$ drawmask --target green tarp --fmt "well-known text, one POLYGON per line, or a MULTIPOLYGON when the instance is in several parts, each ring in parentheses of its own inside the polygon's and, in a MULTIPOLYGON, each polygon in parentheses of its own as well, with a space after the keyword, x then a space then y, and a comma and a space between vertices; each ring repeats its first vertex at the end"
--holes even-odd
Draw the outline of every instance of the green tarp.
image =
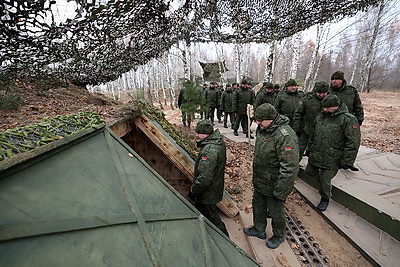
POLYGON ((0 178, 0 266, 257 266, 256 262, 248 256, 210 223, 129 147, 106 127, 62 144, 58 147, 1 171, 0 178))

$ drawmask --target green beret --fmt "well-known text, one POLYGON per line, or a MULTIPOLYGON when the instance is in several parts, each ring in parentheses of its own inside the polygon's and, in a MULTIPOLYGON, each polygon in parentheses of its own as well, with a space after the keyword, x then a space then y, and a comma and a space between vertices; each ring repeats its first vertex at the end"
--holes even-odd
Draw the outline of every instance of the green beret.
POLYGON ((335 80, 333 79, 340 80, 344 80, 344 73, 341 71, 337 71, 333 73, 331 77, 331 80, 335 80))
POLYGON ((323 81, 317 81, 319 82, 315 82, 314 89, 315 92, 322 93, 329 92, 330 86, 327 82, 323 81))
POLYGON ((338 97, 334 94, 328 94, 322 101, 322 107, 333 107, 338 106, 340 105, 340 101, 338 97))
POLYGON ((266 120, 273 120, 277 117, 278 113, 275 108, 271 104, 267 103, 265 103, 261 105, 255 110, 254 118, 255 116, 255 120, 259 121, 266 120))
POLYGON ((286 87, 293 86, 297 86, 297 82, 293 79, 289 79, 286 83, 286 85, 285 83, 286 87))
POLYGON ((273 89, 274 87, 272 83, 270 82, 263 82, 263 87, 267 88, 268 89, 273 89))
POLYGON ((214 131, 212 122, 209 120, 203 120, 199 122, 198 123, 195 130, 197 132, 195 133, 204 134, 212 134, 214 131))

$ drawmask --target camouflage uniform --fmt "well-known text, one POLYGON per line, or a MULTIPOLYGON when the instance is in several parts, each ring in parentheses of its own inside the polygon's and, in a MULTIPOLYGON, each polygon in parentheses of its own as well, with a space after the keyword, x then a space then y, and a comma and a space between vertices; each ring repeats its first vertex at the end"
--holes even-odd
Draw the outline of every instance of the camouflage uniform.
POLYGON ((216 206, 217 203, 222 200, 224 187, 224 175, 226 160, 226 146, 218 129, 217 129, 205 139, 197 143, 197 146, 201 149, 195 162, 194 178, 194 182, 190 190, 192 195, 196 197, 195 206, 199 211, 224 233, 228 235, 225 225, 220 218, 216 206))
POLYGON ((303 99, 299 103, 297 108, 293 116, 293 123, 292 127, 294 131, 295 131, 299 138, 299 160, 301 160, 303 154, 308 145, 308 142, 312 128, 313 123, 318 114, 322 112, 322 106, 321 104, 323 99, 317 97, 315 92, 313 92, 305 95, 303 99))
POLYGON ((247 111, 247 104, 249 104, 253 105, 255 100, 255 95, 254 91, 249 88, 246 88, 242 86, 240 88, 236 90, 233 99, 233 108, 236 113, 236 119, 234 127, 234 132, 236 133, 239 128, 239 124, 241 124, 244 133, 247 134, 248 132, 247 111))
POLYGON ((257 107, 264 103, 269 103, 273 105, 276 97, 276 95, 274 91, 272 92, 268 92, 264 89, 266 88, 261 88, 257 95, 255 99, 254 109, 255 111, 257 107))
POLYGON ((234 92, 230 89, 226 89, 228 90, 223 91, 221 97, 220 105, 221 109, 224 113, 224 127, 227 126, 227 121, 229 115, 231 126, 232 130, 233 129, 234 123, 234 115, 233 100, 234 92))
POLYGON ((266 219, 267 215, 267 207, 272 218, 273 232, 274 236, 279 237, 284 237, 286 233, 285 228, 285 216, 283 203, 292 190, 294 185, 294 180, 298 172, 298 142, 296 134, 289 125, 289 121, 287 117, 278 114, 274 121, 266 129, 257 128, 257 134, 253 165, 253 178, 254 192, 252 204, 253 206, 253 220, 255 228, 259 231, 265 231, 267 223, 266 219))
POLYGON ((214 115, 215 111, 218 107, 219 103, 219 89, 210 85, 210 87, 206 89, 205 93, 205 97, 206 103, 208 107, 208 111, 207 118, 211 120, 211 122, 214 122, 214 115))
POLYGON ((304 95, 305 94, 301 91, 297 91, 293 93, 289 92, 286 87, 285 89, 280 92, 277 96, 275 100, 274 105, 276 109, 279 113, 288 117, 289 119, 289 124, 292 128, 293 124, 293 116, 295 111, 298 106, 299 103, 302 99, 304 95))
POLYGON ((350 85, 347 85, 347 83, 345 79, 341 80, 343 81, 342 85, 340 88, 334 87, 331 85, 331 93, 337 95, 341 102, 342 102, 347 106, 348 110, 348 112, 352 114, 357 118, 359 125, 361 125, 364 119, 364 113, 362 103, 360 97, 356 88, 350 85))
MULTIPOLYGON (((320 185, 319 191, 321 196, 321 200, 329 201, 331 197, 331 179, 337 174, 340 163, 349 165, 353 165, 357 155, 360 143, 360 129, 356 117, 348 112, 346 105, 340 103, 338 110, 332 113, 320 113, 316 118, 313 125, 309 141, 309 149, 310 153, 306 169, 306 173, 317 178, 320 185)), ((330 95, 323 100, 325 101, 330 95)))

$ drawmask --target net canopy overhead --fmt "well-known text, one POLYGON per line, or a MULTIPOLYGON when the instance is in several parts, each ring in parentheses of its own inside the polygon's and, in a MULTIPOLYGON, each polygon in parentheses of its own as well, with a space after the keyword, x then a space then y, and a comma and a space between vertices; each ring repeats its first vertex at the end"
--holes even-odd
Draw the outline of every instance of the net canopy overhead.
POLYGON ((43 73, 54 73, 79 85, 98 84, 117 79, 121 74, 146 63, 151 59, 160 56, 180 41, 190 42, 257 43, 265 43, 272 40, 280 40, 315 25, 353 15, 357 12, 378 4, 381 0, 255 0, 132 0, 2 0, 0 4, 0 62, 1 70, 28 74, 43 73))

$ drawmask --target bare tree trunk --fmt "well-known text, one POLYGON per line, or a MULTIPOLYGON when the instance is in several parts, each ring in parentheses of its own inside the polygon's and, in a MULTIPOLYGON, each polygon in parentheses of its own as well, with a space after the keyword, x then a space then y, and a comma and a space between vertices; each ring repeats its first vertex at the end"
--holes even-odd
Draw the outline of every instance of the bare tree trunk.
MULTIPOLYGON (((272 40, 269 44, 269 51, 266 57, 267 57, 265 69, 264 80, 266 81, 273 82, 274 80, 274 73, 275 65, 276 59, 275 61, 276 55, 277 40, 272 40)), ((267 50, 268 52, 268 49, 266 49, 267 50)))
POLYGON ((302 34, 298 33, 294 35, 293 40, 293 57, 291 71, 290 78, 291 78, 295 79, 296 77, 299 64, 300 52, 300 45, 301 35, 302 34))
POLYGON ((152 89, 151 89, 153 85, 152 86, 151 79, 150 66, 147 64, 145 67, 147 76, 147 80, 148 86, 147 93, 149 102, 153 105, 152 93, 152 89))
POLYGON ((369 84, 369 80, 368 78, 370 70, 372 66, 372 63, 374 59, 375 41, 376 41, 380 26, 380 24, 384 7, 385 7, 385 3, 381 2, 379 6, 379 8, 375 23, 374 25, 372 37, 369 46, 366 58, 361 74, 360 81, 360 85, 359 87, 361 92, 365 91, 369 84))
POLYGON ((163 107, 159 94, 160 83, 159 79, 161 75, 157 75, 157 73, 161 73, 161 71, 160 71, 157 63, 159 62, 155 60, 157 59, 153 59, 153 78, 155 82, 153 83, 155 84, 154 89, 156 102, 158 102, 161 110, 163 107))
MULTIPOLYGON (((323 46, 321 50, 323 52, 327 51, 326 50, 326 47, 328 43, 328 39, 330 30, 330 25, 328 25, 324 30, 325 33, 322 35, 325 35, 325 41, 323 46)), ((321 54, 318 59, 312 80, 313 81, 315 81, 319 72, 321 66, 322 56, 321 54)))
POLYGON ((241 75, 241 63, 240 65, 242 55, 241 54, 242 48, 241 50, 242 46, 240 43, 236 43, 235 46, 235 64, 236 82, 239 83, 240 83, 241 75))
POLYGON ((304 91, 307 92, 311 91, 312 86, 312 82, 311 77, 313 72, 315 68, 317 58, 319 50, 321 39, 322 27, 321 25, 317 25, 316 40, 315 46, 314 49, 310 63, 305 77, 304 84, 304 91))

